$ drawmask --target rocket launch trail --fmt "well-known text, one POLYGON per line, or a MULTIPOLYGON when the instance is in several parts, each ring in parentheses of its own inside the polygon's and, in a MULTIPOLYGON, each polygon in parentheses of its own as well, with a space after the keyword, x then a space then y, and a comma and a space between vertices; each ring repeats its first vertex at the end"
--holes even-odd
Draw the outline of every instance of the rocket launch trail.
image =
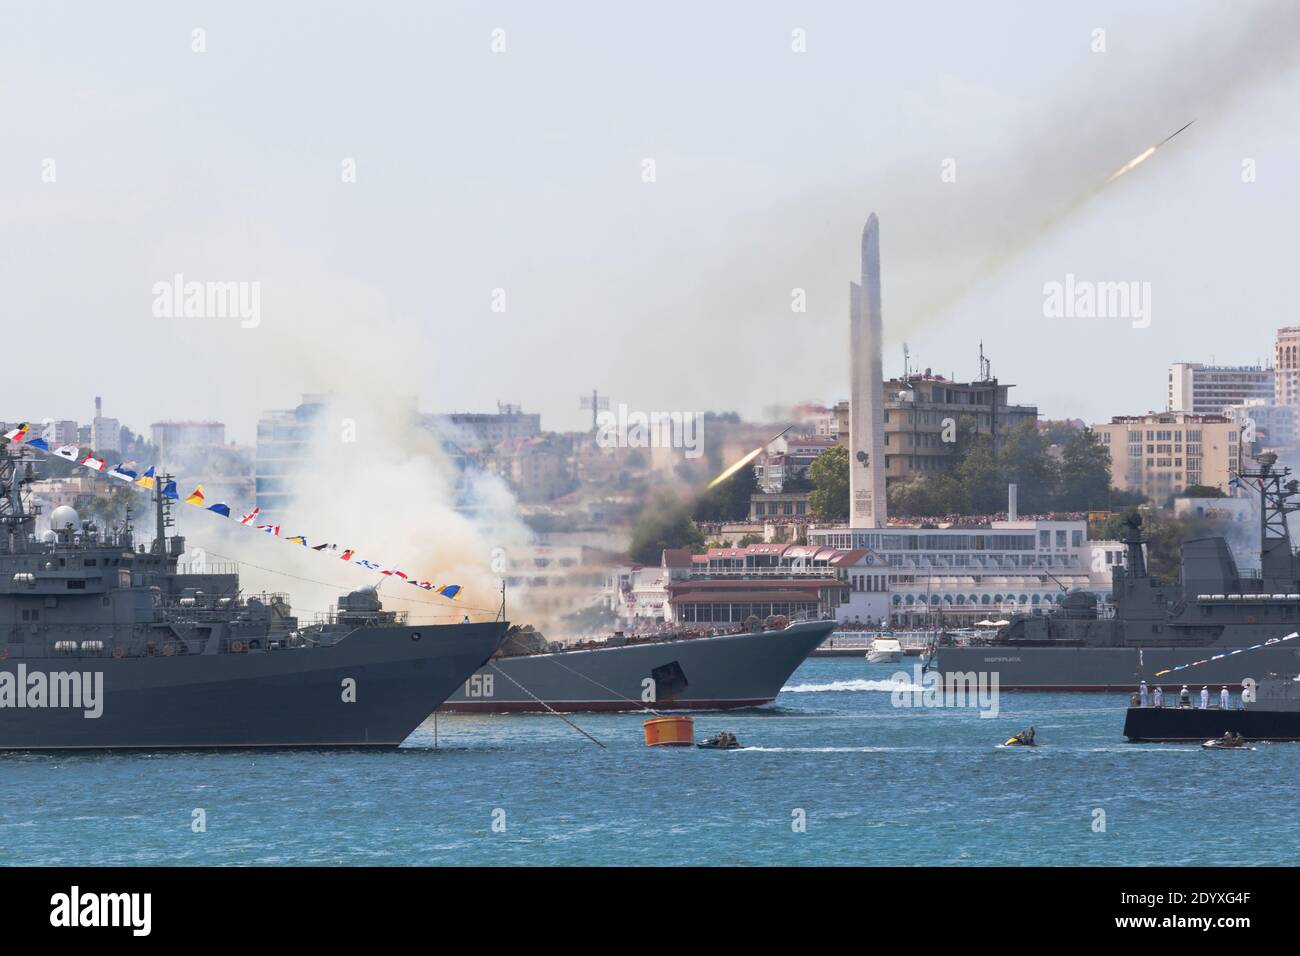
POLYGON ((1192 120, 1179 129, 1162 140, 1156 145, 1157 149, 1165 144, 1185 130, 1193 124, 1196 120, 1192 120))
POLYGON ((1106 185, 1134 169, 1156 152, 1160 148, 1195 122, 1194 119, 1153 146, 1149 147, 1137 156, 1122 166, 1106 180, 1106 185))

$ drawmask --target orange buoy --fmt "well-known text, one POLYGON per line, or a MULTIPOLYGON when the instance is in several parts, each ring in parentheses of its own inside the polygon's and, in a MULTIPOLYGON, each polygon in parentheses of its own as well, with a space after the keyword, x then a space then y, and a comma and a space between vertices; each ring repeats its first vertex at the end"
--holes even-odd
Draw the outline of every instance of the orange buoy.
POLYGON ((643 722, 646 746, 666 746, 689 747, 694 745, 693 718, 686 716, 667 716, 652 718, 643 722))

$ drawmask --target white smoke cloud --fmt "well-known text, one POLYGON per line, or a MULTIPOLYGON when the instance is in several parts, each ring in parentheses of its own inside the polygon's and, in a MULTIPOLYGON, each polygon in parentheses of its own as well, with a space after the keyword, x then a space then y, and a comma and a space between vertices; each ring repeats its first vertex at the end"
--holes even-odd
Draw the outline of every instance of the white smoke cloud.
MULTIPOLYGON (((345 562, 321 555, 180 504, 175 510, 191 545, 247 563, 241 570, 245 590, 288 591, 303 618, 332 606, 342 592, 382 581, 380 595, 388 609, 408 611, 412 623, 491 618, 500 604, 500 574, 491 566, 494 549, 518 550, 532 541, 507 486, 491 476, 471 474, 463 482, 438 437, 421 425, 417 410, 421 386, 439 373, 436 344, 426 341, 417 325, 388 315, 381 294, 354 279, 327 272, 291 272, 292 259, 271 253, 262 257, 263 319, 257 329, 232 328, 208 340, 222 347, 208 354, 210 381, 273 383, 278 407, 294 408, 305 394, 318 394, 324 401, 302 463, 292 479, 292 502, 276 517, 282 536, 306 535, 309 547, 329 543, 356 550, 356 556, 403 570, 413 579, 463 586, 462 596, 455 602, 345 562)), ((208 262, 217 262, 234 248, 209 244, 208 262)), ((234 513, 251 502, 229 502, 234 513)), ((208 265, 208 273, 224 274, 219 265, 208 265)), ((268 410, 259 402, 253 416, 268 410)), ((180 476, 183 483, 203 475, 180 476)))

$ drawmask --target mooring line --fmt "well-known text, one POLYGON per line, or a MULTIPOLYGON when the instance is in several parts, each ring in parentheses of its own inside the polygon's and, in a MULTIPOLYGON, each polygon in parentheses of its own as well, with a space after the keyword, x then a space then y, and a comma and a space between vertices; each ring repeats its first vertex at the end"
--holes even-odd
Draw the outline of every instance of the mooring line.
POLYGON ((495 663, 490 661, 489 666, 508 680, 534 700, 540 704, 548 711, 561 719, 583 735, 603 749, 608 749, 603 743, 552 707, 498 667, 495 663))

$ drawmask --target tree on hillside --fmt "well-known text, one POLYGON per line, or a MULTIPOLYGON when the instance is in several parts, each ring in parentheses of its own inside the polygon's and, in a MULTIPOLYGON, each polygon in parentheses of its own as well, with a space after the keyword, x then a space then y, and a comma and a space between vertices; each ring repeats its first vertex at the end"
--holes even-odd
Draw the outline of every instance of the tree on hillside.
POLYGON ((814 460, 809 469, 809 477, 813 486, 809 496, 809 509, 813 517, 821 521, 847 520, 849 516, 849 452, 845 446, 836 445, 823 452, 814 460))
POLYGON ((1000 449, 1001 465, 1001 483, 1017 485, 1018 510, 1027 514, 1043 513, 1051 510, 1060 480, 1060 465, 1047 451, 1051 442, 1040 432, 1035 422, 1025 422, 1015 428, 1004 438, 1000 449))
POLYGON ((1109 451, 1101 442, 1097 433, 1089 429, 1076 433, 1066 444, 1062 455, 1060 493, 1057 507, 1063 510, 1080 511, 1106 508, 1109 500, 1111 459, 1109 451))
POLYGON ((968 451, 964 459, 957 469, 955 478, 962 491, 964 507, 955 510, 969 510, 975 513, 990 513, 999 511, 1005 506, 1006 489, 990 439, 980 438, 968 451))

